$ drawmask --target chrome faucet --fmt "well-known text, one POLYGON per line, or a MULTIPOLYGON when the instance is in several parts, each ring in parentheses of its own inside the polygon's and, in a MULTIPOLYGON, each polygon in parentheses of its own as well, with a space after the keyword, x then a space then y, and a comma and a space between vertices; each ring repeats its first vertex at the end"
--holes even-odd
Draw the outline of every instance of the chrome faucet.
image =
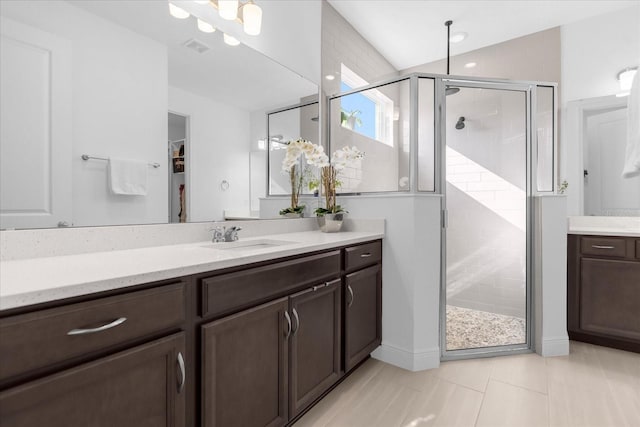
POLYGON ((229 228, 224 227, 224 241, 227 242, 238 241, 239 237, 237 233, 238 231, 242 230, 242 228, 237 226, 233 226, 229 228))
POLYGON ((209 230, 214 232, 213 233, 212 242, 215 243, 224 242, 225 240, 223 229, 219 227, 216 227, 209 230))

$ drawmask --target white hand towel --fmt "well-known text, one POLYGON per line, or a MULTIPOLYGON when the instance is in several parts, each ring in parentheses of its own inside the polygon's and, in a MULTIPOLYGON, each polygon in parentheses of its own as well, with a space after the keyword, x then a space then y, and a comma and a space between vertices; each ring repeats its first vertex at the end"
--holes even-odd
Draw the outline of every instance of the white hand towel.
POLYGON ((139 195, 143 196, 147 195, 148 179, 148 166, 147 162, 133 160, 113 158, 109 158, 109 185, 113 194, 122 195, 139 195))
POLYGON ((624 178, 630 178, 640 176, 640 80, 639 73, 636 73, 633 80, 632 85, 628 99, 627 118, 627 143, 625 161, 622 176, 624 178))

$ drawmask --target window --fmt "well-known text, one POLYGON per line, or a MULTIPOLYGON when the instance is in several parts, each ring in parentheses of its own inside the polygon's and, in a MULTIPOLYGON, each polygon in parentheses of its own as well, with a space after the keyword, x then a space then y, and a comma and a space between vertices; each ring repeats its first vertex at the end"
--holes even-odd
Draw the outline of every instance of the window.
MULTIPOLYGON (((340 98, 341 106, 341 126, 389 146, 394 147, 393 132, 393 122, 394 102, 378 89, 372 89, 344 96, 340 98)), ((341 91, 346 92, 355 88, 368 85, 368 82, 363 79, 343 64, 341 64, 341 91)))

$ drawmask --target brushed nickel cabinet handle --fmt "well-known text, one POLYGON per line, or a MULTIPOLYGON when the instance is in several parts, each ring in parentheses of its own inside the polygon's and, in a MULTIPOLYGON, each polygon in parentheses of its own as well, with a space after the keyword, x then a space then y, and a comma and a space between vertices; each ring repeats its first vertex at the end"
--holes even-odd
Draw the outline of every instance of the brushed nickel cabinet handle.
POLYGON ((348 303, 348 307, 351 307, 353 303, 354 299, 354 295, 351 286, 348 285, 347 288, 348 291, 350 296, 348 303))
POLYGON ((284 314, 287 322, 287 331, 285 337, 285 339, 288 339, 291 333, 292 329, 291 319, 287 311, 285 310, 284 314))
POLYGON ((100 327, 93 328, 73 329, 67 332, 67 335, 73 336, 74 335, 80 335, 96 333, 110 329, 120 325, 124 323, 128 319, 125 317, 121 317, 100 327))
POLYGON ((295 320, 295 327, 292 331, 292 334, 295 336, 299 328, 300 324, 300 322, 298 314, 296 309, 294 307, 292 311, 293 312, 293 316, 295 320))
POLYGON ((615 247, 614 246, 596 245, 592 245, 592 248, 601 249, 615 249, 615 247))
POLYGON ((184 359, 181 353, 182 352, 178 352, 177 357, 177 361, 180 371, 181 377, 180 382, 178 386, 178 393, 181 393, 183 390, 185 385, 186 379, 185 364, 184 359))
POLYGON ((363 253, 365 254, 361 254, 360 257, 363 258, 367 258, 372 256, 372 254, 370 253, 363 253))

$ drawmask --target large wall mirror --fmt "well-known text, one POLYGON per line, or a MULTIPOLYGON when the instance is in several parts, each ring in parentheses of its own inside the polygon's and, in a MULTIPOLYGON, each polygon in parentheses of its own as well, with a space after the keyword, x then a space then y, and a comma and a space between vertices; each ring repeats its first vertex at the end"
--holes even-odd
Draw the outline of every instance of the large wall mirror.
POLYGON ((41 228, 63 226, 89 226, 222 220, 227 216, 250 217, 267 188, 267 113, 317 99, 317 85, 244 44, 232 47, 224 43, 221 31, 206 33, 198 30, 195 17, 181 20, 170 17, 167 1, 23 1, 0 1, 1 47, 0 228, 41 228), (124 174, 140 174, 140 166, 131 168, 131 160, 146 163, 145 177, 135 176, 134 181, 142 181, 145 195, 114 194, 112 186, 124 174))

